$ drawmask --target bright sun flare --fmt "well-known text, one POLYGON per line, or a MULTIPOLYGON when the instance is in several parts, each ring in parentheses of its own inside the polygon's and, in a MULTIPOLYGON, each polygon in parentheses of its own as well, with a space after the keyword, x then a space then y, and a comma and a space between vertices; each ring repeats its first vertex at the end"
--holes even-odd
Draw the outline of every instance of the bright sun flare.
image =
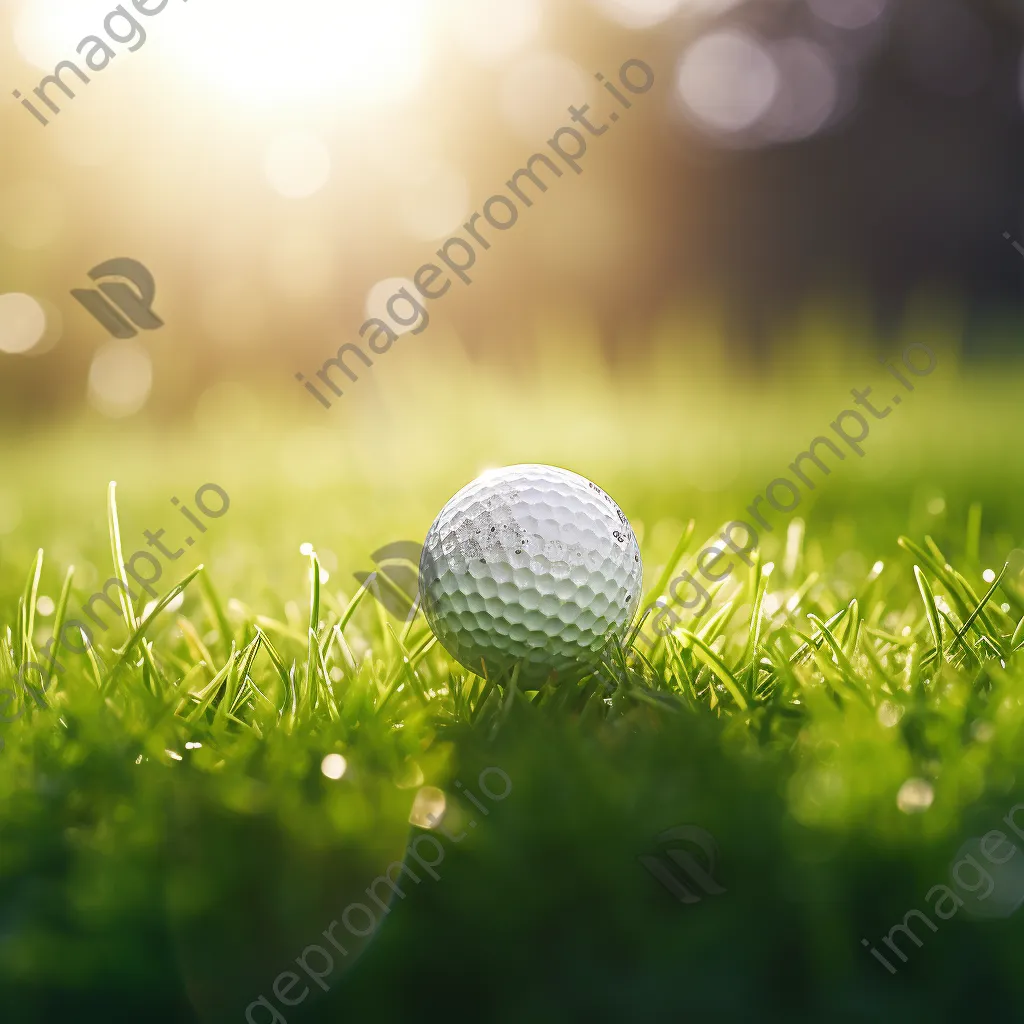
MULTIPOLYGON (((407 97, 420 82, 426 58, 427 0, 239 0, 218 0, 187 3, 171 0, 160 13, 148 18, 123 5, 142 25, 148 37, 144 48, 158 49, 172 64, 173 73, 195 78, 242 105, 269 108, 309 103, 364 107, 407 97)), ((113 0, 25 0, 15 27, 15 43, 22 56, 37 67, 51 71, 58 61, 75 58, 75 48, 88 35, 104 37, 104 18, 119 5, 113 0)), ((122 44, 112 43, 119 54, 127 51, 122 44)))

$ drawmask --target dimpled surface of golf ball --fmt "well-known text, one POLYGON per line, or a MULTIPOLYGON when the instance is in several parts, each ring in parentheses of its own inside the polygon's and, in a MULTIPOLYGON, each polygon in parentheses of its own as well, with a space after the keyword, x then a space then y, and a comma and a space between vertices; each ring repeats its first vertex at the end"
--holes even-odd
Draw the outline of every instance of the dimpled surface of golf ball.
POLYGON ((636 612, 641 597, 642 565, 638 544, 628 520, 610 496, 587 479, 564 469, 529 463, 488 471, 462 489, 445 505, 430 528, 421 554, 419 583, 422 606, 428 623, 450 656, 476 673, 498 674, 520 662, 520 682, 541 682, 553 671, 567 675, 594 662, 609 639, 623 637, 636 612))

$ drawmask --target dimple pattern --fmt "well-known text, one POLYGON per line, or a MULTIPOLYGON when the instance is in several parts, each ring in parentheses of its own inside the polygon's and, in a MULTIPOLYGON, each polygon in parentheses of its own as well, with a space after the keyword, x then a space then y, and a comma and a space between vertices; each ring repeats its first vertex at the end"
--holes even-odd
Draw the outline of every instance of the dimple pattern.
POLYGON ((641 597, 642 567, 638 544, 625 515, 604 491, 576 473, 547 465, 527 464, 491 471, 467 485, 445 505, 430 528, 421 555, 419 577, 421 603, 429 625, 448 653, 471 671, 494 674, 521 660, 520 680, 537 682, 553 671, 568 672, 593 660, 610 637, 623 637, 635 614, 641 597))

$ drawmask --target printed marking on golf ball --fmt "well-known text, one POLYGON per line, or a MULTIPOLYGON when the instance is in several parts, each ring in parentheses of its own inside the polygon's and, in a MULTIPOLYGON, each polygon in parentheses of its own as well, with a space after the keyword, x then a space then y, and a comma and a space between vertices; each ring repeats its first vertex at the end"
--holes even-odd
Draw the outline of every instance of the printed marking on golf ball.
POLYGON ((443 508, 427 533, 419 568, 420 601, 430 627, 449 654, 470 670, 494 675, 521 661, 520 680, 540 682, 553 671, 567 672, 593 661, 610 638, 623 638, 639 606, 642 586, 642 565, 638 544, 627 519, 611 497, 589 480, 566 470, 546 465, 526 464, 488 471, 458 492, 443 508))

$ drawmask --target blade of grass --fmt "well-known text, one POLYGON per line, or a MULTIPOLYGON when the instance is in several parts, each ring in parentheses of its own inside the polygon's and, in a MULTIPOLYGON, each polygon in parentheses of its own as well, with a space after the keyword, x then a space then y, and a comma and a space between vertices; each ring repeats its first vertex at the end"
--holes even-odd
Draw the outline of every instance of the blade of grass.
POLYGON ((304 693, 301 699, 312 705, 313 695, 314 676, 316 669, 316 655, 319 651, 318 644, 318 634, 320 618, 320 569, 317 555, 313 551, 310 555, 310 610, 307 643, 307 658, 304 693))
POLYGON ((228 679, 238 662, 239 652, 233 649, 225 665, 218 671, 210 682, 199 693, 189 695, 198 699, 196 706, 189 711, 184 717, 186 721, 195 722, 209 707, 228 679))
POLYGON ((762 616, 762 608, 767 589, 770 572, 765 572, 764 567, 760 567, 759 575, 756 579, 754 599, 752 605, 748 634, 741 662, 737 669, 741 668, 745 679, 745 690, 749 698, 753 697, 758 672, 757 663, 757 650, 760 639, 760 631, 762 616))
POLYGON ((118 589, 119 600, 128 632, 132 633, 137 627, 137 621, 131 599, 123 558, 116 499, 116 481, 110 481, 108 488, 107 517, 109 535, 116 579, 122 584, 118 589))
MULTIPOLYGON (((820 631, 816 634, 805 638, 805 642, 796 650, 789 660, 792 665, 797 665, 809 654, 811 650, 819 647, 824 638, 820 631)), ((830 629, 845 616, 849 611, 848 606, 842 608, 823 623, 830 629)), ((802 637, 803 634, 796 631, 802 637)), ((809 618, 811 613, 807 613, 809 618)))
POLYGON ((848 606, 850 614, 845 624, 845 632, 842 643, 847 657, 853 657, 856 651, 857 644, 860 634, 860 626, 861 622, 859 602, 854 597, 848 606))
POLYGON ((133 632, 124 645, 114 665, 107 676, 103 686, 104 692, 112 685, 114 678, 134 646, 152 622, 169 603, 174 600, 203 569, 202 564, 193 570, 177 584, 162 598, 155 605, 152 610, 133 632))
POLYGON ((239 679, 238 691, 228 710, 228 714, 233 714, 242 701, 244 695, 251 682, 249 675, 253 663, 262 643, 262 633, 257 631, 256 635, 243 652, 238 675, 239 679))
POLYGON ((1010 644, 1010 650, 1013 654, 1024 646, 1024 617, 1022 617, 1013 634, 1010 644))
POLYGON ((53 671, 59 658, 63 639, 62 635, 74 572, 74 566, 69 566, 59 597, 56 609, 52 635, 54 639, 51 655, 47 666, 46 681, 46 689, 48 689, 52 678, 53 671))
MULTIPOLYGON (((1009 567, 1008 561, 1002 569, 991 585, 989 589, 966 620, 961 628, 956 634, 954 641, 962 640, 967 631, 973 624, 976 618, 983 614, 984 608, 1000 585, 1002 579, 1009 567)), ((994 631, 992 635, 996 635, 994 631)))
POLYGON ((914 565, 913 569, 915 577, 924 605, 927 618, 932 633, 937 660, 943 662, 943 645, 940 619, 931 587, 923 572, 918 566, 914 565))
POLYGON ((39 548, 37 552, 25 586, 22 598, 21 647, 21 665, 25 666, 34 659, 33 637, 34 631, 39 582, 42 569, 44 556, 43 549, 39 548))
POLYGON ((723 684, 729 692, 741 710, 747 711, 748 704, 741 687, 720 657, 698 636, 683 627, 679 627, 679 632, 683 634, 692 646, 697 656, 723 684))
POLYGON ((970 610, 966 599, 957 580, 942 561, 937 561, 935 557, 905 536, 900 536, 897 541, 899 545, 909 552, 919 563, 932 571, 933 575, 942 581, 951 599, 957 607, 958 613, 962 618, 966 618, 970 610))
POLYGON ((831 651, 841 678, 850 689, 869 707, 873 706, 864 683, 857 674, 845 653, 842 646, 825 623, 816 615, 809 613, 808 618, 816 627, 820 631, 831 651))

